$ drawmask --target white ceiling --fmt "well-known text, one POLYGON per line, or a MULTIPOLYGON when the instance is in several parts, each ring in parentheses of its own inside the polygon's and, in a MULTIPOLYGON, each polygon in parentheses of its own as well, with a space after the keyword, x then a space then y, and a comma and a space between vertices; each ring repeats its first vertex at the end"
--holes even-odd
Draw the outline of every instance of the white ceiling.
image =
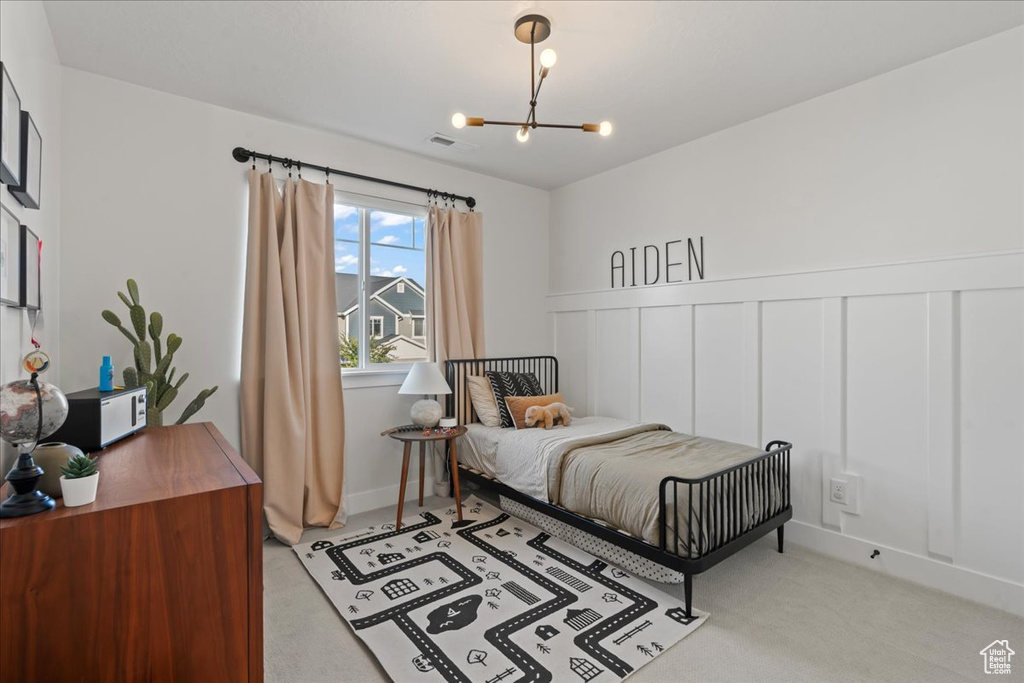
POLYGON ((45 5, 62 64, 226 107, 366 139, 535 187, 557 187, 888 71, 1024 23, 1024 3, 995 1, 689 2, 137 2, 49 0, 45 5), (536 130, 527 144, 516 143, 512 127, 452 130, 449 117, 456 111, 492 119, 522 119, 528 107, 529 49, 513 38, 513 20, 528 11, 541 11, 552 18, 553 34, 542 46, 555 48, 560 56, 539 98, 538 119, 542 122, 572 123, 613 121, 616 132, 609 138, 574 131, 536 130), (480 146, 466 155, 424 142, 435 130, 480 146))

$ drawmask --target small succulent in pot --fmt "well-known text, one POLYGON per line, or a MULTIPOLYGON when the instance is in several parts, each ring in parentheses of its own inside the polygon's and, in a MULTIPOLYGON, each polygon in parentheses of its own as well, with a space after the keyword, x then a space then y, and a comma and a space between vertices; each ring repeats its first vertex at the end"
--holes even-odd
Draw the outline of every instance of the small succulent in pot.
POLYGON ((60 468, 66 479, 78 479, 88 477, 98 473, 95 459, 83 454, 81 455, 75 455, 70 458, 67 465, 60 468))
POLYGON ((95 501, 99 477, 95 459, 85 455, 74 455, 68 461, 67 465, 61 468, 62 476, 60 480, 63 496, 64 506, 71 507, 85 505, 95 501))

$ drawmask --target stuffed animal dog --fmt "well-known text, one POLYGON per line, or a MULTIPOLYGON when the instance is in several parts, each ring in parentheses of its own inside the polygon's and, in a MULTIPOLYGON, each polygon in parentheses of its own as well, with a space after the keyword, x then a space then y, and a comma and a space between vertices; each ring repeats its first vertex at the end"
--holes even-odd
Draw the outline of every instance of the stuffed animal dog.
POLYGON ((525 426, 530 427, 539 426, 545 429, 549 429, 560 422, 564 426, 569 426, 571 423, 571 415, 572 409, 562 403, 555 402, 546 406, 533 406, 527 409, 525 415, 525 426))

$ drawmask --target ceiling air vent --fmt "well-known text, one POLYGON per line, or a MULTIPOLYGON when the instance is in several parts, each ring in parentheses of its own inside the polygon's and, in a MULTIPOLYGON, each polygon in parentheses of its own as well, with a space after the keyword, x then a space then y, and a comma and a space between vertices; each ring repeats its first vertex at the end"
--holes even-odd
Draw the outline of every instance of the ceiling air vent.
POLYGON ((467 154, 473 152, 478 149, 478 145, 458 140, 443 134, 436 132, 426 139, 426 142, 456 151, 463 154, 467 154))
POLYGON ((456 141, 453 139, 440 134, 435 134, 428 139, 429 142, 435 144, 447 147, 454 145, 456 141))

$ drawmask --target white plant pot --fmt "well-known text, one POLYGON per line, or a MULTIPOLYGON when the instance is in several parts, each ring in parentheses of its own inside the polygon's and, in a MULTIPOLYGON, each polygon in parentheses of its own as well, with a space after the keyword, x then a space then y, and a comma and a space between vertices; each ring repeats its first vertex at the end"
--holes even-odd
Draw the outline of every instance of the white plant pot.
POLYGON ((97 491, 99 474, 98 472, 87 477, 81 478, 69 479, 65 476, 60 476, 60 482, 63 493, 63 502, 66 507, 72 507, 86 505, 95 501, 97 491))

